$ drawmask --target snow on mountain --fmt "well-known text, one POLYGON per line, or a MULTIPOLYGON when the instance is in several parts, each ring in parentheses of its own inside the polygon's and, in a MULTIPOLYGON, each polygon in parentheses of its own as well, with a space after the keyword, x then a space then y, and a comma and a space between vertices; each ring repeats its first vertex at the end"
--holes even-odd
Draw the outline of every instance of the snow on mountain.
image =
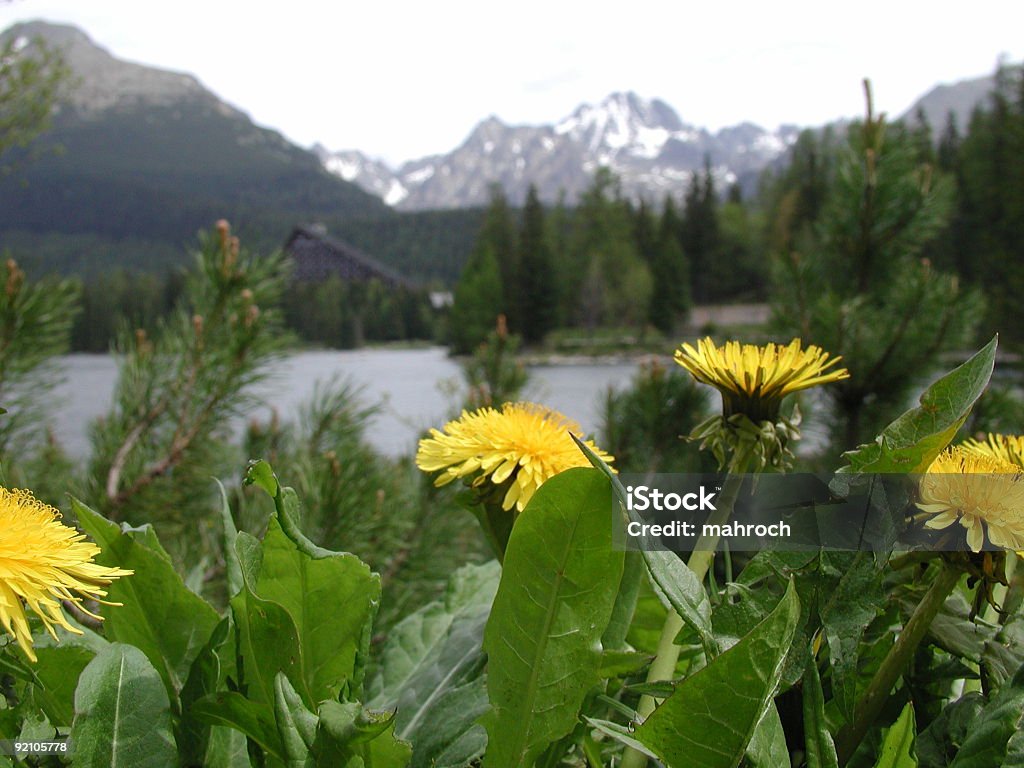
POLYGON ((401 209, 412 210, 467 207, 486 204, 491 184, 501 184, 510 200, 523 200, 530 183, 536 185, 542 199, 552 203, 563 192, 570 201, 589 186, 595 169, 606 165, 621 179, 623 193, 636 197, 659 198, 666 194, 681 195, 694 173, 708 161, 720 185, 753 180, 765 166, 779 158, 795 140, 799 130, 789 125, 771 133, 749 122, 713 133, 683 122, 675 111, 661 99, 646 100, 631 92, 612 94, 597 105, 584 104, 555 125, 511 126, 492 116, 478 124, 463 143, 448 154, 410 161, 395 170, 356 151, 330 152, 319 146, 314 148, 326 168, 401 209))

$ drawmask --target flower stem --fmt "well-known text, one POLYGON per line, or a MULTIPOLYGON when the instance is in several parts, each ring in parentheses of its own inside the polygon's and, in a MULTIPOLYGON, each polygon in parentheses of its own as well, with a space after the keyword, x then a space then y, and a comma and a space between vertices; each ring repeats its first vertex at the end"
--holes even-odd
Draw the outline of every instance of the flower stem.
POLYGON ((961 572, 944 562, 933 583, 907 622, 856 706, 853 720, 841 729, 836 740, 836 747, 840 765, 845 765, 852 756, 882 709, 894 685, 902 674, 935 617, 959 580, 961 572))
MULTIPOLYGON (((674 643, 676 637, 683 627, 684 622, 675 610, 669 609, 659 640, 656 656, 649 669, 647 683, 669 680, 673 679, 681 648, 674 643)), ((743 474, 747 469, 749 456, 748 452, 738 452, 734 455, 723 485, 716 511, 707 519, 707 524, 723 525, 727 522, 743 482, 743 474)), ((702 585, 713 561, 718 541, 718 536, 700 536, 686 564, 702 585)), ((647 756, 627 746, 623 754, 621 768, 643 768, 647 762, 647 756)), ((640 724, 654 711, 657 702, 653 696, 643 695, 638 705, 637 711, 640 724)))

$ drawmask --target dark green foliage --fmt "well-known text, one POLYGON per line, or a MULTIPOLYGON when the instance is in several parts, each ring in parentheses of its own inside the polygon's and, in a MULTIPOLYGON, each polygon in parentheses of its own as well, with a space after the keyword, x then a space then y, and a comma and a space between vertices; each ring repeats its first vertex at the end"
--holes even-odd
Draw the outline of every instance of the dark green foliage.
POLYGON ((286 325, 303 340, 333 348, 354 348, 369 342, 382 342, 415 339, 430 339, 433 335, 433 314, 425 291, 405 288, 390 288, 377 281, 347 283, 335 275, 322 282, 291 282, 284 292, 283 306, 286 325))
POLYGON ((455 289, 453 303, 448 318, 448 335, 453 351, 457 353, 467 353, 483 340, 491 329, 495 327, 503 299, 501 276, 494 252, 489 245, 479 243, 469 260, 455 289))
POLYGON ((710 160, 706 158, 703 173, 693 173, 685 198, 685 204, 680 230, 680 235, 683 251, 691 264, 693 298, 698 303, 709 303, 716 294, 716 287, 711 277, 711 271, 720 257, 721 239, 717 215, 718 202, 710 166, 710 160))
POLYGON ((464 376, 468 389, 463 407, 470 410, 486 407, 500 408, 503 403, 516 401, 528 381, 528 374, 522 362, 516 357, 521 341, 520 337, 508 334, 507 330, 499 320, 497 328, 488 334, 486 340, 475 349, 471 358, 464 363, 464 376))
POLYGON ((1019 69, 1001 69, 996 76, 997 88, 986 111, 975 111, 967 134, 957 148, 955 134, 946 141, 945 162, 952 163, 957 182, 957 210, 949 235, 958 269, 968 278, 983 286, 989 304, 985 322, 987 331, 1004 333, 1014 344, 1024 338, 1019 321, 1019 298, 1024 290, 1024 187, 1024 91, 1020 84, 1024 81, 1019 69))
MULTIPOLYGON (((109 516, 117 520, 130 509, 133 521, 160 520, 181 530, 211 508, 210 475, 232 458, 222 445, 230 422, 247 401, 247 388, 266 375, 266 365, 282 348, 286 339, 278 306, 286 275, 282 256, 256 257, 239 248, 238 239, 230 237, 227 222, 220 222, 217 233, 204 236, 181 304, 153 333, 125 331, 116 348, 121 353, 120 374, 110 413, 92 427, 93 452, 89 470, 89 496, 109 516)), ((202 546, 200 537, 193 535, 175 540, 188 547, 202 546)))
POLYGON ((668 368, 656 360, 641 365, 630 388, 621 392, 609 391, 604 404, 602 447, 615 457, 615 465, 621 472, 694 472, 710 469, 696 445, 684 437, 711 414, 711 399, 706 388, 697 385, 690 376, 673 364, 668 368))
POLYGON ((0 177, 8 175, 36 152, 28 149, 33 141, 50 127, 55 106, 62 89, 67 85, 70 73, 59 53, 40 39, 25 41, 15 34, 9 34, 0 43, 0 177))
POLYGON ((664 333, 671 333, 686 316, 691 306, 690 279, 689 263, 679 241, 680 222, 671 197, 666 197, 661 220, 651 244, 648 258, 652 281, 652 291, 648 314, 648 319, 653 326, 664 333))
POLYGON ((14 259, 7 259, 3 284, 0 288, 0 406, 8 411, 0 417, 0 459, 9 473, 13 459, 15 464, 29 460, 29 451, 39 449, 44 442, 49 415, 45 401, 60 377, 54 365, 54 357, 67 351, 72 322, 77 312, 77 290, 72 282, 52 279, 29 281, 14 259))
POLYGON ((547 332, 553 329, 557 313, 558 288, 555 282, 553 255, 547 240, 544 212, 535 187, 530 185, 523 211, 522 224, 518 241, 519 256, 518 261, 519 274, 517 304, 519 308, 518 330, 528 344, 541 341, 547 332))
POLYGON ((934 270, 925 249, 941 230, 950 211, 950 186, 929 167, 919 164, 917 143, 902 131, 888 131, 883 117, 874 116, 869 102, 866 120, 851 127, 847 145, 838 156, 836 177, 830 182, 820 218, 811 232, 779 241, 790 245, 778 261, 774 307, 778 327, 841 356, 852 377, 824 390, 835 405, 835 436, 846 447, 870 438, 886 421, 885 414, 901 407, 941 350, 958 349, 972 341, 979 313, 979 297, 961 291, 957 279, 934 270))

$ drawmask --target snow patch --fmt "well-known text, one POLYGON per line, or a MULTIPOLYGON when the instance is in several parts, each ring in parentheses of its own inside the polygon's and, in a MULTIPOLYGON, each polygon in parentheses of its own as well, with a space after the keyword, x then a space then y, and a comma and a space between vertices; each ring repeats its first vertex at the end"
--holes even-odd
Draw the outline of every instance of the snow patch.
POLYGON ((435 170, 434 166, 429 165, 407 174, 405 178, 408 183, 413 184, 420 184, 433 177, 435 170))
POLYGON ((360 164, 356 161, 335 155, 327 158, 324 164, 326 169, 330 172, 342 178, 347 181, 352 181, 359 175, 362 169, 360 164))
POLYGON ((408 196, 409 192, 397 179, 392 181, 388 190, 383 197, 384 202, 390 206, 395 206, 408 196))

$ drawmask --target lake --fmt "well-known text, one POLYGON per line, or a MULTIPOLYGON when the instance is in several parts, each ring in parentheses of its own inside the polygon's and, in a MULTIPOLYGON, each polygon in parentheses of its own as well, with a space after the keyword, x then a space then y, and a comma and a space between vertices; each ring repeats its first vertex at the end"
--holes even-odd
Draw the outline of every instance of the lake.
MULTIPOLYGON (((450 393, 461 384, 461 367, 448 357, 445 347, 415 349, 382 348, 345 351, 313 351, 292 353, 271 366, 270 377, 254 391, 265 404, 245 416, 267 421, 275 408, 283 420, 294 419, 299 405, 308 400, 317 384, 346 378, 362 387, 363 402, 382 405, 366 436, 370 444, 383 455, 395 456, 412 454, 421 431, 431 426, 438 427, 458 409, 459 397, 450 393)), ((588 434, 600 430, 600 402, 609 387, 626 388, 636 369, 636 363, 609 364, 563 364, 532 367, 524 399, 541 402, 578 421, 588 434)), ((108 355, 69 355, 60 359, 65 379, 56 390, 60 404, 53 415, 55 435, 71 456, 81 458, 88 454, 87 424, 109 410, 116 376, 116 360, 108 355)))

